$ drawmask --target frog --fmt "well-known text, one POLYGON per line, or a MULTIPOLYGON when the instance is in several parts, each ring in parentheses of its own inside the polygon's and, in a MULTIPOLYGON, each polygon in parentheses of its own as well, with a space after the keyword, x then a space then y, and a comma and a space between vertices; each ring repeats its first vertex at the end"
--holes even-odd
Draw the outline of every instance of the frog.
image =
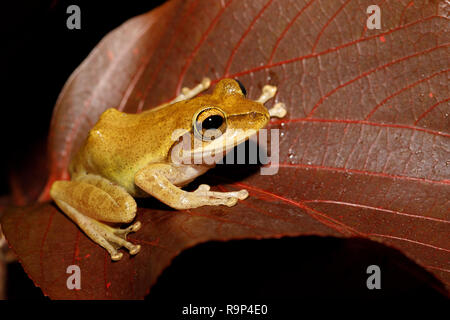
POLYGON ((277 89, 274 85, 265 85, 258 100, 247 99, 244 85, 237 79, 220 79, 211 94, 205 94, 211 84, 210 78, 205 78, 191 89, 185 88, 172 100, 156 107, 139 113, 126 113, 113 108, 106 109, 89 132, 83 144, 72 158, 69 165, 70 180, 57 180, 51 185, 50 196, 59 208, 93 241, 105 249, 113 261, 121 260, 123 256, 122 248, 126 248, 131 256, 140 252, 141 246, 126 239, 128 234, 140 230, 141 221, 134 222, 137 211, 136 198, 154 197, 175 210, 191 209, 203 206, 235 206, 239 200, 245 200, 249 194, 245 189, 229 192, 211 191, 210 185, 202 184, 193 192, 181 189, 214 167, 217 163, 192 163, 185 160, 199 153, 214 153, 217 160, 238 144, 247 140, 267 124, 271 117, 283 118, 286 113, 285 105, 280 101, 268 110, 264 104, 275 96, 277 89), (192 139, 187 148, 182 149, 182 161, 175 161, 173 155, 186 137, 192 139), (130 226, 122 228, 125 223, 130 226))

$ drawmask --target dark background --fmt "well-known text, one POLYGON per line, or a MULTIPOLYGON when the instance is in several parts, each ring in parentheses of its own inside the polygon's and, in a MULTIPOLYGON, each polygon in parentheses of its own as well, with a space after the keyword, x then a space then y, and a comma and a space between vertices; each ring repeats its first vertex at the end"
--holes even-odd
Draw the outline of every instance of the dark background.
MULTIPOLYGON (((237 300, 260 303, 268 299, 341 298, 377 299, 384 298, 405 298, 416 297, 434 299, 443 297, 436 289, 439 285, 432 277, 398 252, 376 243, 360 239, 349 240, 315 237, 301 237, 276 240, 246 240, 204 244, 183 252, 163 274, 146 299, 156 305, 170 301, 208 301, 232 303, 237 300), (372 264, 380 266, 382 273, 382 290, 368 290, 365 282, 367 278, 366 267, 372 264)), ((107 1, 103 0, 77 1, 43 1, 29 0, 3 3, 0 16, 2 42, 1 65, 3 85, 1 118, 2 156, 0 160, 0 196, 9 193, 8 176, 10 168, 28 160, 27 155, 38 145, 44 145, 53 107, 59 93, 70 74, 83 60, 104 35, 131 17, 147 11, 165 1, 107 1), (75 3, 81 7, 81 30, 67 30, 66 25, 66 7, 75 3)), ((47 299, 25 274, 19 263, 12 263, 8 269, 9 274, 7 295, 11 299, 47 299)))

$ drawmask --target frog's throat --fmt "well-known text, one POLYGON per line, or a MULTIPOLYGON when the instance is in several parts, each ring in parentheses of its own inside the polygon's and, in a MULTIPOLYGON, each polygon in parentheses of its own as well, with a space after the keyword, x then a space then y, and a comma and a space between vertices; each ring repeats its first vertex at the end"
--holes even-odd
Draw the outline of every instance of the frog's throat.
MULTIPOLYGON (((211 158, 212 157, 220 159, 228 152, 238 145, 248 140, 259 131, 252 129, 245 132, 245 133, 238 136, 228 135, 224 135, 205 146, 200 147, 193 150, 189 150, 179 149, 178 151, 181 151, 181 155, 177 154, 178 158, 177 161, 184 163, 191 161, 194 159, 198 159, 207 157, 211 158)), ((177 145, 180 149, 181 145, 181 144, 177 145)))

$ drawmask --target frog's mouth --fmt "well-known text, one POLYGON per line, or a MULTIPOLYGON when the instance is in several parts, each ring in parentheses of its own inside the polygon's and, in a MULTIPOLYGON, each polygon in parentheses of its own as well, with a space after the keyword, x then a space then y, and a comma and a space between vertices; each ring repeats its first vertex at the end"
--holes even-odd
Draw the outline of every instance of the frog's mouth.
POLYGON ((191 164, 205 164, 209 165, 214 164, 223 158, 227 152, 228 152, 238 145, 244 142, 253 136, 257 134, 258 130, 252 129, 229 129, 219 137, 206 143, 198 139, 194 139, 193 146, 191 144, 191 148, 187 148, 188 144, 184 144, 185 148, 183 150, 183 141, 179 142, 173 149, 172 154, 172 162, 176 163, 191 164))

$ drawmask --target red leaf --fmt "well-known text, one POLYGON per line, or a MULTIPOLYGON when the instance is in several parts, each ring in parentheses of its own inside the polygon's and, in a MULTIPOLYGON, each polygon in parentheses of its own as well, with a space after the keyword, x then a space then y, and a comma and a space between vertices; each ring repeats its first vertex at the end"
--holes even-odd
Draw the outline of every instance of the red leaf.
POLYGON ((223 77, 237 77, 246 84, 250 98, 256 98, 265 83, 277 85, 279 89, 276 100, 286 102, 289 118, 269 123, 269 128, 280 129, 280 161, 278 175, 262 176, 244 166, 236 166, 224 174, 219 170, 207 176, 225 189, 248 188, 251 197, 232 208, 208 207, 185 211, 174 211, 151 209, 157 202, 141 202, 137 218, 145 226, 130 238, 143 245, 142 252, 130 260, 128 256, 118 263, 111 263, 105 251, 86 238, 52 203, 7 211, 2 221, 5 234, 30 277, 52 298, 142 298, 163 270, 180 251, 204 241, 249 238, 265 238, 314 234, 341 237, 365 237, 396 248, 431 272, 449 288, 450 283, 449 252, 449 151, 448 44, 448 6, 445 1, 381 2, 382 26, 381 30, 368 30, 366 9, 374 1, 251 1, 172 1, 152 12, 132 19, 108 35, 72 75, 63 90, 56 106, 50 132, 50 177, 48 186, 56 179, 64 178, 68 162, 102 111, 112 106, 131 113, 150 108, 175 96, 183 86, 192 86, 208 75, 216 82, 223 77), (66 267, 71 264, 79 265, 83 273, 83 288, 79 292, 66 289, 66 267), (234 175, 233 181, 226 180, 230 175, 234 175))

